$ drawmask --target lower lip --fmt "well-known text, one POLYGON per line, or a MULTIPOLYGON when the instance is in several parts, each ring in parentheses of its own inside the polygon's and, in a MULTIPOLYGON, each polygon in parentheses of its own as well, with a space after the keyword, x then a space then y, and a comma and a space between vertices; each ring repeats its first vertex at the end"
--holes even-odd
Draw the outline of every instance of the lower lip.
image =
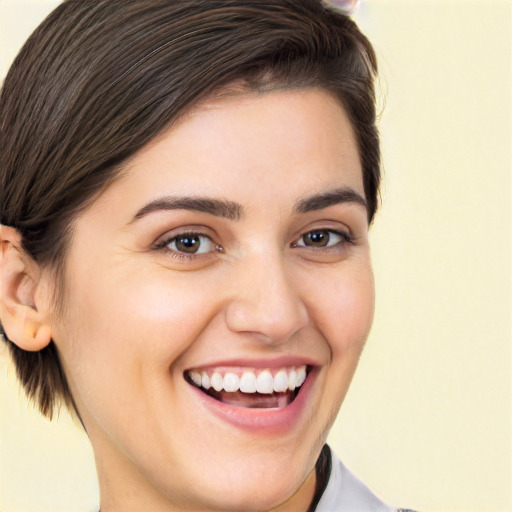
POLYGON ((238 407, 221 402, 208 395, 190 384, 189 387, 203 406, 216 417, 238 428, 251 431, 255 434, 266 435, 278 435, 290 431, 300 422, 310 398, 317 375, 317 371, 312 368, 295 399, 288 406, 281 408, 250 408, 238 407))

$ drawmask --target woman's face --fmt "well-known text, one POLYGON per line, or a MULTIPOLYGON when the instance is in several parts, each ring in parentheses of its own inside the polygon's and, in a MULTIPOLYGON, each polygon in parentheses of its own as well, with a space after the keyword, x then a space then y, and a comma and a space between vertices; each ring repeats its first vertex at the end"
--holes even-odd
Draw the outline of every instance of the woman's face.
POLYGON ((321 90, 298 90, 236 96, 204 104, 138 154, 122 175, 77 220, 66 268, 65 311, 53 322, 52 329, 75 402, 94 447, 104 510, 143 510, 266 510, 286 502, 292 511, 306 508, 314 487, 314 465, 351 380, 372 321, 374 298, 361 167, 350 124, 338 101, 321 90))

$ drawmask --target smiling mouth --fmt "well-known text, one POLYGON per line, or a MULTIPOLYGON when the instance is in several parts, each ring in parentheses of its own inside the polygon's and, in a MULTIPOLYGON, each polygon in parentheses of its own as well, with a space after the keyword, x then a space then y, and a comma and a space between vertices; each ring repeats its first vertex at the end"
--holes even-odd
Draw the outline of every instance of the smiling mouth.
POLYGON ((244 408, 273 409, 280 409, 289 405, 294 401, 307 377, 308 367, 304 365, 297 367, 290 367, 271 369, 231 369, 187 370, 184 375, 189 383, 214 399, 227 405, 244 408))

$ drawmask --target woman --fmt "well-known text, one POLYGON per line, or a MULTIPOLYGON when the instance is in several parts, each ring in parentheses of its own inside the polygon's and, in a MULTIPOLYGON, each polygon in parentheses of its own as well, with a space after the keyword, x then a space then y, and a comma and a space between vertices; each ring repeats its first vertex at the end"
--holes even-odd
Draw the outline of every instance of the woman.
POLYGON ((78 415, 93 445, 99 481, 102 511, 240 510, 321 511, 392 510, 346 470, 324 442, 349 386, 372 321, 374 295, 367 232, 376 210, 380 172, 373 85, 377 65, 372 47, 349 18, 313 0, 234 1, 67 0, 30 37, 8 74, 1 95, 1 296, 0 319, 23 387, 47 417, 61 401, 78 415))

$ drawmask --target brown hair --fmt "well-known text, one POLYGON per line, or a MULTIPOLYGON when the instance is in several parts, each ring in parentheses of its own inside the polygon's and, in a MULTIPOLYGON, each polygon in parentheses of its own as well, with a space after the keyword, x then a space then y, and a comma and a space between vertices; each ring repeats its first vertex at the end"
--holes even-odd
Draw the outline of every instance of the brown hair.
MULTIPOLYGON (((125 162, 188 110, 221 88, 240 81, 247 90, 299 87, 320 87, 333 92, 341 101, 351 121, 360 153, 370 223, 376 210, 380 173, 379 139, 375 124, 374 80, 377 69, 373 47, 350 18, 314 0, 67 0, 55 9, 26 42, 7 75, 0 97, 0 223, 15 227, 21 234, 23 248, 35 261, 62 276, 66 250, 72 237, 73 220, 121 171, 125 162)), ((54 342, 39 352, 26 352, 7 340, 23 387, 43 413, 51 417, 55 404, 60 400, 73 404, 54 342)))

